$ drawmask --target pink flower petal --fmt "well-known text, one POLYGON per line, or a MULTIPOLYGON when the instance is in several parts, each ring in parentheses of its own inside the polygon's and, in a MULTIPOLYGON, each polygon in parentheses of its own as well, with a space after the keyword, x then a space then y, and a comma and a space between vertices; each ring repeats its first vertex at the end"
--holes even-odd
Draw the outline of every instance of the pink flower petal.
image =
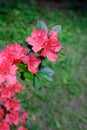
POLYGON ((41 60, 33 55, 34 54, 30 54, 28 58, 28 70, 34 74, 38 72, 38 67, 41 62, 41 60))
POLYGON ((47 54, 46 54, 48 59, 53 62, 57 60, 58 57, 57 54, 49 51, 48 50, 47 54))
POLYGON ((36 44, 35 40, 31 37, 27 37, 29 38, 26 38, 26 42, 28 42, 31 46, 32 44, 32 46, 36 44))
POLYGON ((58 33, 56 31, 52 30, 50 30, 50 38, 54 38, 58 36, 57 35, 58 33))
POLYGON ((7 80, 10 85, 14 85, 17 81, 16 75, 12 75, 8 74, 6 80, 7 78, 7 80))

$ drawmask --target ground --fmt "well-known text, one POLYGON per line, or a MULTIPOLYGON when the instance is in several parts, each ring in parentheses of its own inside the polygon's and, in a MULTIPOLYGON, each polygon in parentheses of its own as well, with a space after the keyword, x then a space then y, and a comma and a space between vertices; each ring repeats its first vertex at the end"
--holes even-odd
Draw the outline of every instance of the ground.
POLYGON ((59 38, 63 46, 57 62, 53 63, 48 62, 44 63, 56 71, 53 77, 54 81, 53 83, 43 82, 42 81, 42 85, 40 89, 36 91, 33 87, 32 82, 25 81, 21 81, 24 86, 24 91, 19 95, 17 95, 26 111, 28 111, 29 115, 29 118, 32 126, 29 130, 87 130, 87 75, 87 45, 86 47, 87 41, 87 35, 86 37, 87 31, 87 15, 84 11, 84 15, 83 16, 81 12, 75 12, 70 10, 60 9, 58 7, 55 2, 54 4, 56 8, 52 7, 52 3, 47 4, 49 3, 43 3, 43 9, 41 4, 35 4, 31 6, 25 3, 26 4, 18 3, 14 8, 4 9, 0 9, 0 49, 2 49, 8 44, 14 43, 15 42, 24 44, 26 36, 30 36, 31 30, 35 28, 36 26, 37 20, 41 19, 41 20, 45 21, 48 26, 49 30, 53 26, 57 24, 62 24, 62 29, 60 34, 59 32, 59 38))

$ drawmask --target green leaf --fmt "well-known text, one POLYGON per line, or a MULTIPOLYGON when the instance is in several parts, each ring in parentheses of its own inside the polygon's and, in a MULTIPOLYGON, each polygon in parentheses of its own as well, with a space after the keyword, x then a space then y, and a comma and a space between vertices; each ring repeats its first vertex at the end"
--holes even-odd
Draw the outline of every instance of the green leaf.
POLYGON ((3 105, 2 101, 1 103, 0 101, 0 105, 3 105))
POLYGON ((54 73, 55 72, 51 69, 47 67, 41 67, 39 72, 38 73, 39 76, 50 82, 52 82, 53 81, 52 76, 54 73))
POLYGON ((31 128, 31 123, 28 119, 26 122, 27 128, 31 128))
POLYGON ((49 76, 51 75, 49 75, 45 72, 40 72, 37 74, 46 80, 50 82, 53 82, 53 79, 49 76))
POLYGON ((34 77, 32 73, 28 71, 24 72, 24 77, 29 80, 33 80, 34 77))
POLYGON ((57 128, 60 129, 61 127, 61 125, 56 119, 55 123, 57 128))
POLYGON ((39 72, 44 72, 48 74, 50 76, 52 76, 54 74, 54 70, 51 69, 47 67, 42 67, 39 72))
POLYGON ((34 77, 33 84, 35 89, 41 88, 40 87, 40 79, 36 74, 34 77))
POLYGON ((26 71, 26 67, 23 63, 19 63, 18 66, 20 72, 22 72, 26 71))
POLYGON ((53 27, 52 26, 52 30, 53 30, 59 33, 61 30, 61 25, 57 25, 53 27))
POLYGON ((48 29, 46 25, 42 20, 38 20, 37 25, 40 26, 41 29, 45 29, 48 34, 48 29))

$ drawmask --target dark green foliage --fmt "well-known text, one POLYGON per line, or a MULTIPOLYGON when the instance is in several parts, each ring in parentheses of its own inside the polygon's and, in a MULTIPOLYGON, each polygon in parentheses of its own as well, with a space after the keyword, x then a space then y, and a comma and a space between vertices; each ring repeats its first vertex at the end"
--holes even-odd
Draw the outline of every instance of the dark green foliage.
POLYGON ((38 73, 39 76, 43 78, 41 79, 44 79, 50 82, 53 82, 52 76, 54 73, 55 72, 51 69, 47 67, 42 67, 38 73))
POLYGON ((21 63, 19 63, 18 66, 19 72, 25 72, 27 69, 25 64, 21 63))
POLYGON ((33 80, 33 76, 34 77, 32 73, 28 71, 25 71, 24 73, 24 77, 29 80, 33 80))
POLYGON ((40 78, 36 75, 34 76, 33 85, 36 90, 40 88, 41 83, 40 82, 40 78))

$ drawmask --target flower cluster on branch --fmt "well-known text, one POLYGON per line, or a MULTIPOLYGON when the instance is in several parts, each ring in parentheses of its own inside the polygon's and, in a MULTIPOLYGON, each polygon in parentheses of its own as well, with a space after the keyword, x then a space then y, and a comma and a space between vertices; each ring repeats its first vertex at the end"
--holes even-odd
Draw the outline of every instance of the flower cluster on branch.
POLYGON ((11 130, 11 126, 15 125, 16 127, 17 125, 17 130, 28 130, 25 125, 28 118, 28 113, 21 109, 21 105, 19 100, 15 98, 15 96, 16 94, 21 92, 22 90, 22 86, 19 82, 16 75, 17 70, 20 74, 20 78, 24 80, 25 78, 32 79, 35 83, 38 81, 38 77, 37 75, 41 76, 44 78, 48 78, 50 81, 50 75, 54 74, 52 70, 48 68, 42 67, 42 61, 46 58, 51 61, 53 62, 57 60, 59 51, 60 51, 61 47, 60 41, 58 40, 57 35, 57 31, 51 30, 48 34, 45 29, 41 29, 41 30, 34 29, 31 34, 31 37, 27 37, 26 40, 28 46, 27 48, 20 44, 16 43, 10 44, 12 45, 7 45, 0 53, 0 130, 11 130))

